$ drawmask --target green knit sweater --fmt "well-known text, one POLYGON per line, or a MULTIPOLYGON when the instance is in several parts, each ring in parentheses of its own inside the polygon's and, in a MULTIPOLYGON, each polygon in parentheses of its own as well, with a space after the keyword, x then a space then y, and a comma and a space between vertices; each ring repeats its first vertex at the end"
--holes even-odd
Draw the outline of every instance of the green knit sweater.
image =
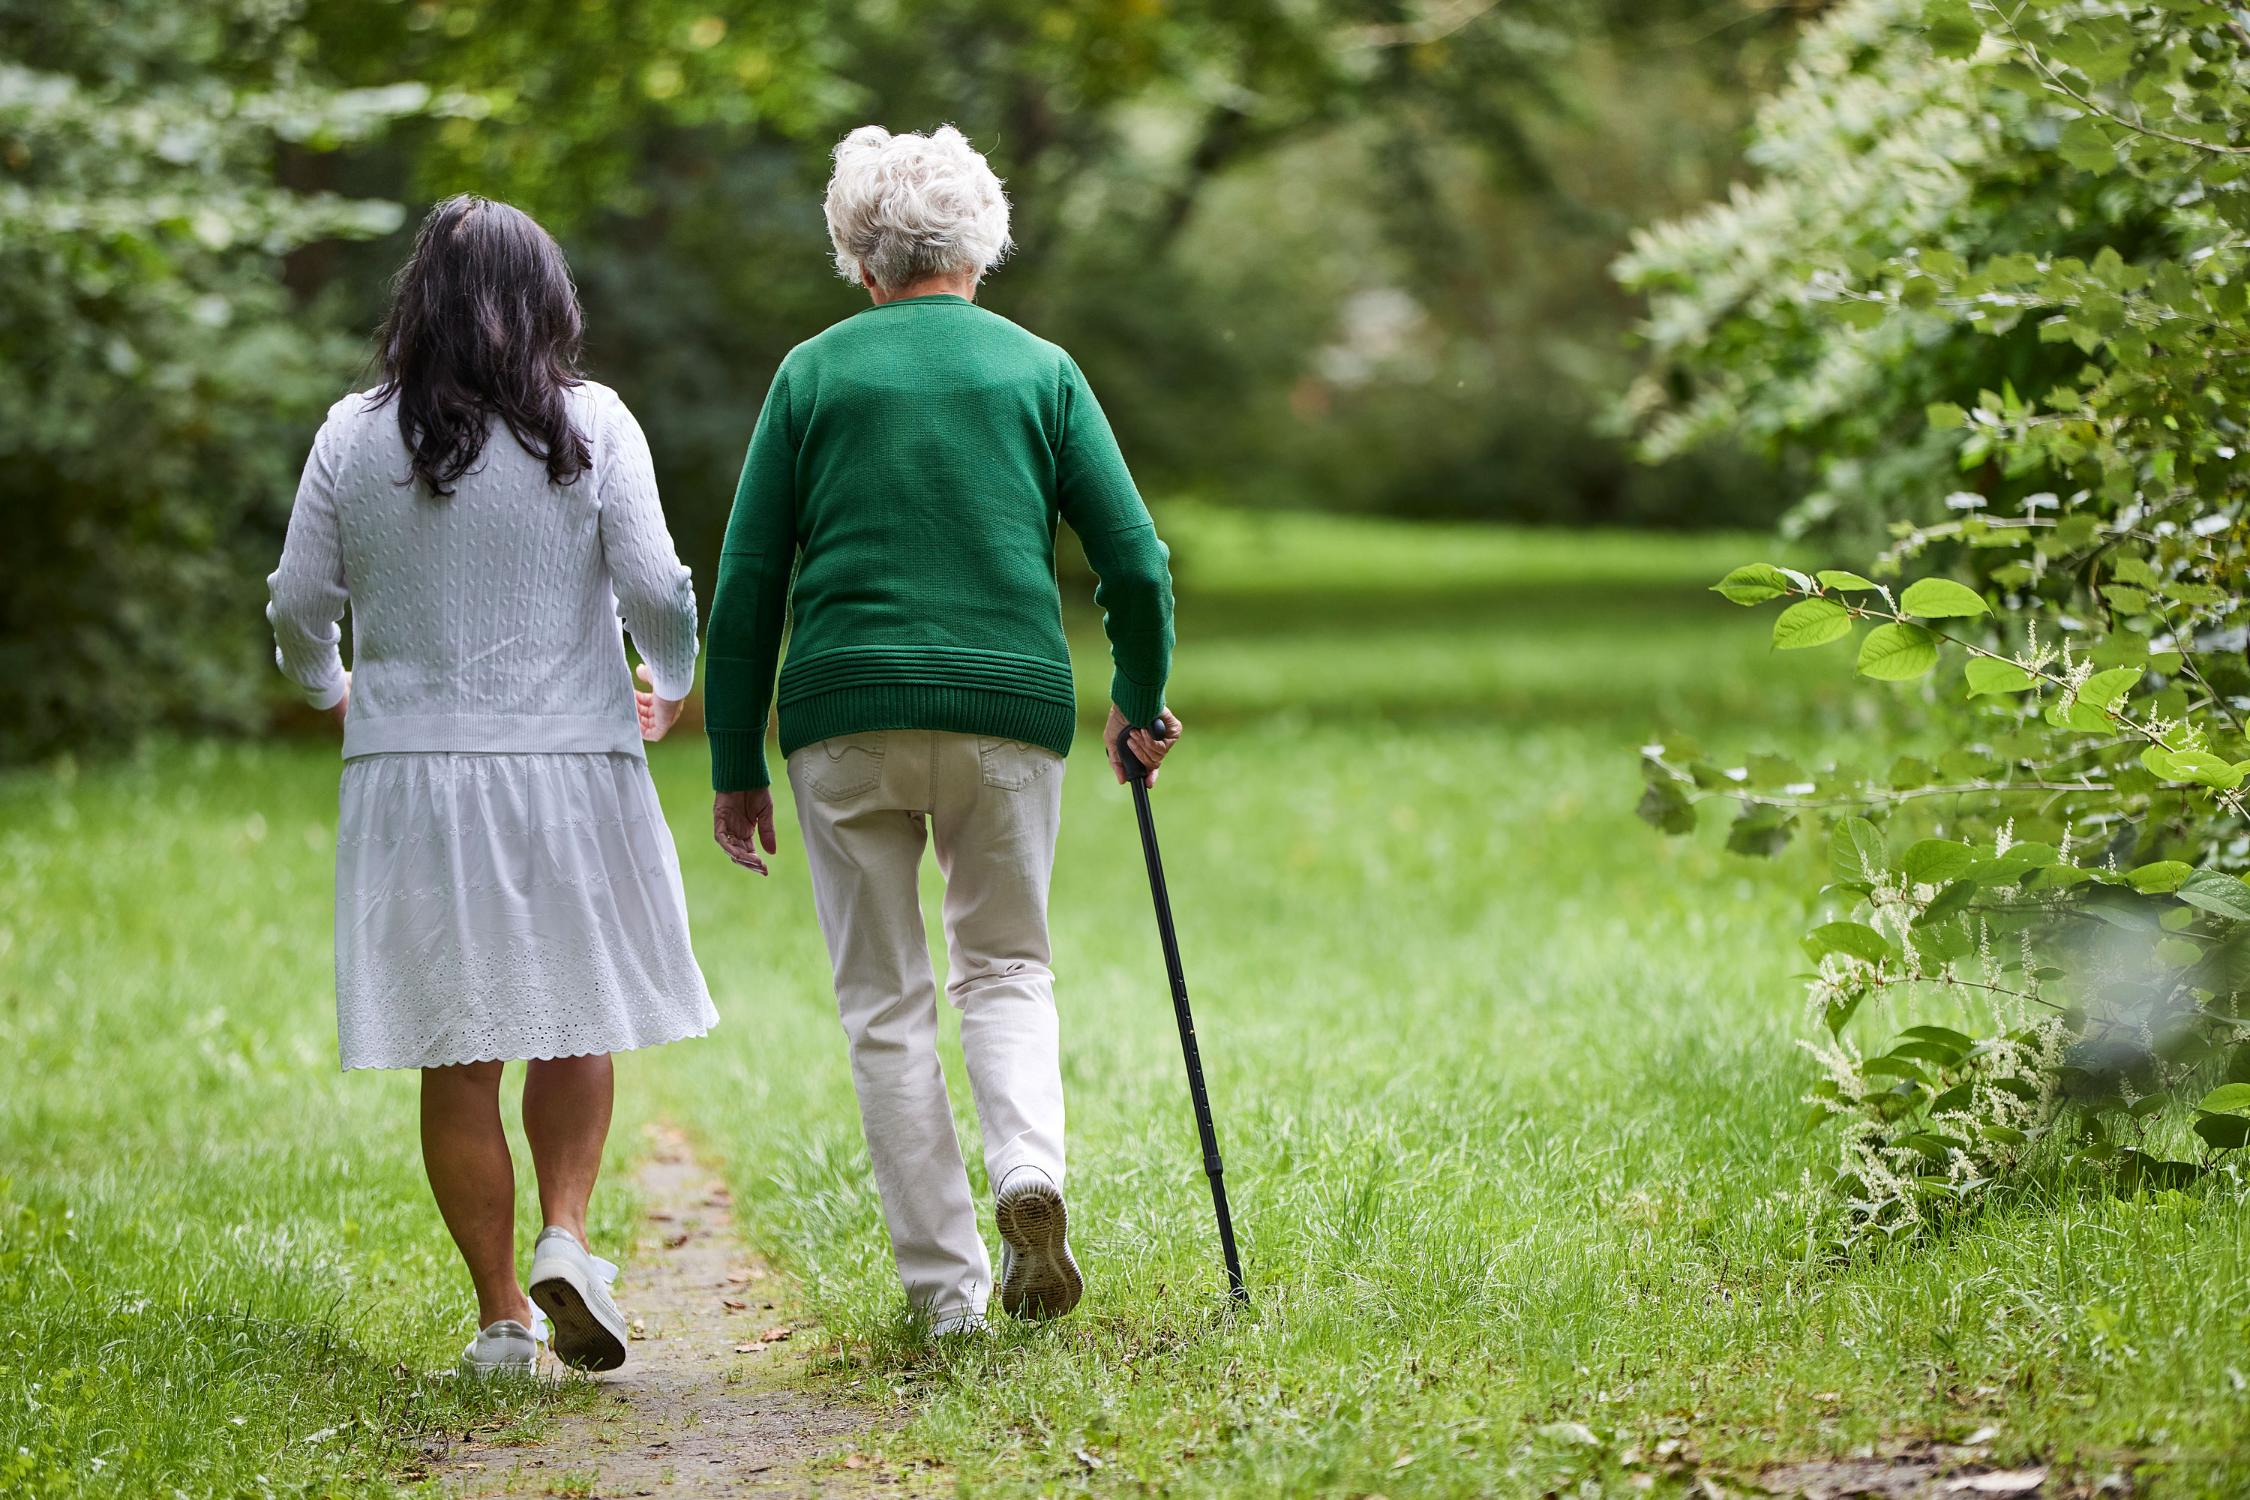
POLYGON ((776 372, 756 427, 728 526, 710 621, 705 714, 717 791, 767 786, 765 730, 785 628, 790 644, 778 691, 782 753, 838 735, 884 729, 935 729, 1024 741, 1067 754, 1077 712, 1053 560, 1058 518, 1076 532, 1096 573, 1114 665, 1111 698, 1132 723, 1147 724, 1161 711, 1174 636, 1168 559, 1099 406, 1074 362, 1059 348, 955 295, 908 298, 865 309, 794 349, 776 372))

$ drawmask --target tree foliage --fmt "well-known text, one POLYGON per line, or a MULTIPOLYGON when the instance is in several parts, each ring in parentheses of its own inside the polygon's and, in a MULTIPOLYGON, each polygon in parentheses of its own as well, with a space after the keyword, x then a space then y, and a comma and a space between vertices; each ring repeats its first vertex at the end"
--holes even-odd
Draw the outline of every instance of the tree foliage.
POLYGON ((1717 585, 1737 605, 1781 605, 1774 646, 1812 650, 1855 639, 1859 675, 1908 687, 1938 751, 1874 768, 1805 769, 1774 755, 1721 769, 1684 744, 1649 748, 1642 814, 1670 832, 1687 832, 1706 803, 1733 805, 1730 848, 1769 855, 1816 821, 1827 829, 1819 921, 1806 936, 1812 1006, 1824 1024, 1816 1115, 1843 1122, 1842 1188, 1853 1235, 1910 1234, 2044 1152, 2103 1166, 2130 1184, 2183 1185, 2222 1165, 2250 1139, 2250 860, 2243 819, 2250 778, 2245 412, 2250 410, 2250 37, 2227 7, 2194 0, 1862 0, 1824 23, 1761 122, 1770 177, 1731 205, 1645 235, 1625 271, 1656 291, 1658 361, 1688 392, 1655 411, 1652 442, 1684 442, 1726 410, 1785 444, 1819 445, 1822 494, 1853 478, 1852 506, 1899 518, 1863 573, 1747 564, 1717 585), (1788 157, 1773 146, 1866 114, 1870 79, 1912 100, 1918 154, 1901 162, 1886 135, 1788 157), (1755 286, 1736 279, 1727 252, 1758 224, 1774 235, 1755 286), (1876 1026, 1895 1028, 1878 1051, 1860 1042, 1876 1026))
POLYGON ((180 6, 160 0, 5 0, 0 21, 12 41, 0 72, 0 480, 8 496, 9 538, 0 551, 0 760, 53 749, 70 737, 118 738, 166 721, 218 726, 247 722, 265 688, 242 665, 259 657, 260 622, 241 585, 271 564, 256 517, 284 514, 304 444, 304 413, 331 398, 363 352, 292 315, 282 260, 292 248, 323 239, 386 233, 401 221, 396 204, 293 191, 274 180, 277 149, 333 150, 432 102, 421 86, 342 91, 307 82, 290 53, 292 5, 258 0, 180 6))
POLYGON ((257 606, 296 468, 324 405, 363 372, 384 286, 404 251, 403 206, 466 190, 518 201, 558 231, 586 294, 589 372, 619 389, 643 417, 683 553, 707 577, 762 387, 785 350, 860 303, 831 273, 818 203, 830 144, 850 125, 960 123, 1011 182, 1019 252, 982 294, 991 306, 1070 346, 1094 377, 1146 488, 1243 502, 1569 522, 1737 523, 1771 514, 1779 494, 1759 465, 1715 449, 1664 472, 1635 465, 1601 411, 1631 307, 1602 271, 1635 217, 1698 197, 1731 166, 1741 89, 1785 36, 1788 12, 1748 0, 1533 0, 1505 5, 988 0, 756 7, 699 0, 214 0, 0 0, 11 48, 0 81, 2 495, 28 518, 1 568, 2 761, 159 725, 199 729, 250 723, 267 693, 257 606))

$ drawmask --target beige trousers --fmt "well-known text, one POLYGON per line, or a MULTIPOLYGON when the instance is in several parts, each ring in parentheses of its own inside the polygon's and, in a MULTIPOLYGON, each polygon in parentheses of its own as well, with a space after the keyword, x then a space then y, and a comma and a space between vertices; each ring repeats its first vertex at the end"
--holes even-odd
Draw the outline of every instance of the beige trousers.
POLYGON ((1062 1185, 1064 1116, 1047 926, 1047 903, 1059 824, 1063 759, 1048 750, 1016 742, 934 731, 894 730, 844 736, 800 748, 787 761, 821 924, 828 946, 868 1146, 900 1275, 910 1304, 934 1320, 984 1311, 992 1277, 937 1055, 936 991, 918 890, 926 839, 933 840, 946 887, 943 916, 948 948, 947 996, 961 1014, 961 1041, 982 1133, 988 1181, 996 1188, 1015 1167, 1032 1164, 1062 1185))

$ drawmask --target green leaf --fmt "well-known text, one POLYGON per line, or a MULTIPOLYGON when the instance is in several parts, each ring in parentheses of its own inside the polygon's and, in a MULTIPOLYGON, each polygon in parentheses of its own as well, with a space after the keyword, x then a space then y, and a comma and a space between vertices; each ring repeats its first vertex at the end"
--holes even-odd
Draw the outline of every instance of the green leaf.
POLYGON ((1825 598, 1807 598, 1792 604, 1777 619, 1773 634, 1773 643, 1777 649, 1803 649, 1822 645, 1851 634, 1853 617, 1845 606, 1825 598))
POLYGON ((1931 929, 1967 908, 1975 899, 1978 887, 1974 881, 1959 878, 1950 884, 1913 920, 1912 925, 1918 929, 1931 929))
POLYGON ((1900 607, 1906 613, 1925 618, 1967 618, 1990 613, 1989 606, 1979 593, 1953 580, 1942 578, 1925 578, 1908 586, 1900 597, 1900 607))
POLYGON ((2032 688, 2037 680, 2030 672, 2013 662, 1979 656, 1968 659, 1964 666, 1964 674, 1969 690, 1968 697, 2019 692, 2032 688))
POLYGON ((2223 1085, 2211 1091, 2199 1102, 2198 1109, 2210 1113, 2250 1113, 2250 1083, 2236 1082, 2223 1085))
POLYGON ((1816 959, 1832 952, 1840 952, 1874 963, 1880 963, 1893 955, 1892 945, 1875 929, 1859 922, 1837 921, 1817 926, 1805 938, 1806 949, 1816 959))
POLYGON ((1960 880, 1982 886, 2015 885, 2032 872, 2056 864, 2060 855, 2052 845, 2027 842, 2011 846, 2005 854, 1976 862, 1961 873, 1960 880))
POLYGON ((1838 879, 1847 884, 1866 885, 1878 880, 1888 869, 1887 845, 1882 831, 1866 818, 1854 816, 1838 821, 1830 836, 1831 867, 1838 879))
POLYGON ((2231 1114, 2207 1114, 2199 1117, 2194 1124, 2195 1131, 2208 1145, 2217 1150, 2237 1149, 2250 1142, 2250 1119, 2231 1114))
POLYGON ((1874 591, 1879 586, 1858 574, 1842 570, 1829 569, 1819 571, 1815 576, 1823 586, 1841 591, 1874 591))
POLYGON ((2196 907, 2234 921, 2250 922, 2250 887, 2241 878, 2209 870, 2198 870, 2184 880, 2176 889, 2176 894, 2184 901, 2196 907))
POLYGON ((1937 430, 1956 429, 1966 425, 1967 413, 1961 406, 1948 402, 1930 403, 1926 408, 1926 417, 1930 427, 1937 430))
POLYGON ((1966 1052, 1974 1043, 1973 1039, 1962 1032, 1941 1026, 1929 1025, 1918 1025, 1904 1030, 1900 1035, 1915 1039, 1940 1042, 1949 1045, 1962 1052, 1966 1052))
POLYGON ((1918 841, 1907 849, 1900 860, 1900 871, 1916 883, 1937 885, 1951 881, 1969 867, 1976 857, 1968 844, 1951 840, 1927 838, 1918 841))
POLYGON ((2241 784, 2245 773, 2237 767, 2212 754, 2202 751, 2163 751, 2152 745, 2141 757, 2144 766, 2167 780, 2195 783, 2219 790, 2232 790, 2241 784))
POLYGON ((1983 34, 1974 17, 1968 0, 1930 0, 1924 11, 1924 40, 1935 56, 1950 58, 1967 58, 1977 51, 1983 40, 1983 34))
POLYGON ((2078 703, 2100 709, 2109 709, 2138 683, 2145 671, 2139 665, 2110 669, 2092 674, 2079 687, 2076 697, 2078 703))
POLYGON ((2145 614, 2148 609, 2148 597, 2146 592, 2139 588, 2118 584, 2104 585, 2101 592, 2115 611, 2120 614, 2135 615, 2145 614))
POLYGON ((2090 704, 2081 703, 2073 696, 2058 699, 2050 702, 2043 716, 2045 723, 2057 728, 2076 730, 2084 733, 2103 734, 2110 732, 2114 727, 2107 710, 2090 704))
POLYGON ((2056 152, 2066 163, 2076 169, 2096 175, 2106 175, 2118 165, 2116 148, 2105 131, 2092 117, 2082 116, 2065 127, 2057 141, 2056 152))
MULTIPOLYGON (((2126 878, 2129 885, 2145 894, 2164 894, 2177 890, 2194 871, 2192 866, 2177 860, 2164 860, 2141 865, 2129 871, 2126 878)), ((2245 894, 2250 896, 2250 888, 2245 888, 2245 894)))
POLYGON ((1789 576, 1775 565, 1761 563, 1743 566, 1732 571, 1712 589, 1733 602, 1747 607, 1790 593, 1792 586, 1789 576))
POLYGON ((1651 779, 1635 809, 1636 815, 1664 833, 1678 835, 1693 833, 1697 820, 1696 810, 1679 782, 1668 777, 1651 779))
POLYGON ((1857 661, 1857 670, 1862 675, 1879 680, 1899 681, 1918 677, 1931 671, 1938 661, 1937 638, 1923 627, 1912 624, 1885 624, 1876 628, 1863 640, 1857 661))
POLYGON ((1856 297, 1848 297, 1824 303, 1829 314, 1848 327, 1864 329, 1873 327, 1884 321, 1887 309, 1883 302, 1856 297))
POLYGON ((1795 824, 1795 816, 1782 808, 1767 803, 1750 803, 1730 826, 1726 846, 1730 852, 1751 857, 1768 857, 1778 852, 1787 845, 1795 824))

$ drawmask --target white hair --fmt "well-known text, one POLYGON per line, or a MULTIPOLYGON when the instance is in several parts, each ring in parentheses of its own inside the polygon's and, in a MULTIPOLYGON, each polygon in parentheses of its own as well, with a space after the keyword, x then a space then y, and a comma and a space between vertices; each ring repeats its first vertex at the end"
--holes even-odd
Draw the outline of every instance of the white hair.
POLYGON ((834 147, 834 167, 823 205, 840 276, 858 285, 863 274, 888 292, 928 277, 966 271, 981 278, 1010 248, 1008 203, 999 178, 959 131, 948 124, 930 133, 895 134, 870 124, 854 130, 834 147))

